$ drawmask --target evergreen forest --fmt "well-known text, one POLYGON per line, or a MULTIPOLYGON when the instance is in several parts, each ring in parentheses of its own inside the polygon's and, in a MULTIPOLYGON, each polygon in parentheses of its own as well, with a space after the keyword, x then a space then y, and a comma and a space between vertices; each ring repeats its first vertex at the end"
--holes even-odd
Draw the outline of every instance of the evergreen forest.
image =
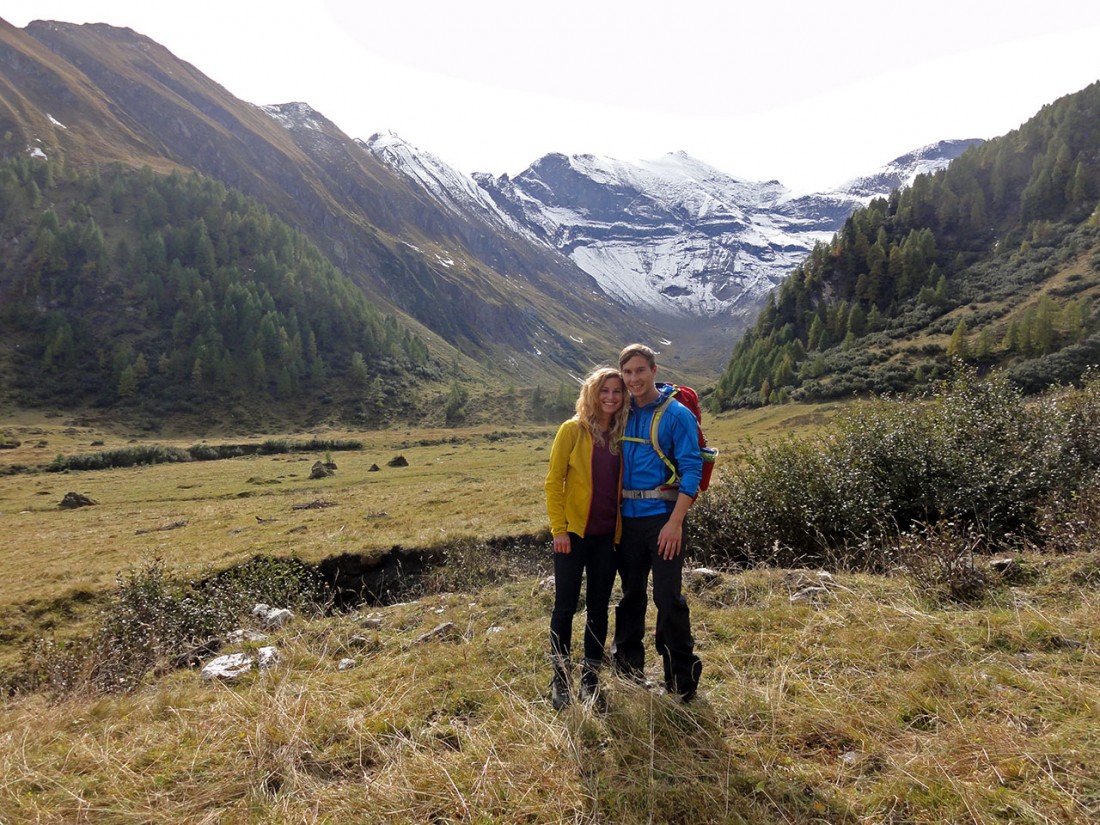
POLYGON ((262 204, 201 175, 126 169, 122 165, 69 171, 57 160, 16 158, 0 164, 0 235, 7 251, 0 262, 0 323, 4 328, 0 360, 10 400, 25 406, 100 406, 155 415, 237 409, 251 412, 282 402, 299 404, 307 397, 323 405, 343 400, 353 405, 351 418, 365 424, 381 420, 403 404, 408 388, 434 372, 425 341, 370 304, 362 292, 304 236, 276 218, 262 204))
POLYGON ((1100 362, 1100 315, 1095 308, 1100 286, 1100 85, 1096 83, 1045 107, 1018 130, 968 150, 943 171, 917 177, 913 184, 854 212, 830 243, 820 243, 780 286, 735 349, 710 401, 717 410, 792 400, 813 401, 871 392, 903 392, 943 376, 957 360, 981 369, 1004 368, 1019 387, 1033 393, 1053 384, 1078 381, 1088 365, 1100 362))

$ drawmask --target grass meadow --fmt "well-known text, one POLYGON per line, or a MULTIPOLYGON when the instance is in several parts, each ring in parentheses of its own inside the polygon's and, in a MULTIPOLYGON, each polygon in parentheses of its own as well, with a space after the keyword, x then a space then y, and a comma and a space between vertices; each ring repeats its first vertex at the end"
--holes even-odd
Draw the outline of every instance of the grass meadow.
MULTIPOLYGON (((605 708, 576 704, 557 714, 548 700, 547 624, 553 596, 542 572, 517 574, 490 586, 433 591, 406 603, 298 619, 273 634, 281 663, 232 685, 203 682, 194 668, 158 670, 126 693, 22 691, 0 699, 0 823, 552 823, 1086 823, 1100 821, 1100 657, 1100 552, 1021 553, 1013 579, 993 577, 980 603, 945 602, 909 576, 755 568, 691 580, 689 596, 697 645, 705 666, 701 696, 690 705, 608 675, 605 708)), ((541 488, 554 427, 480 428, 322 434, 363 441, 362 450, 331 453, 336 475, 310 481, 310 466, 325 455, 295 454, 57 474, 31 470, 0 476, 1 663, 11 668, 29 638, 80 634, 118 575, 155 559, 190 576, 266 554, 319 561, 334 555, 428 546, 450 538, 533 534, 545 529, 541 488), (61 511, 57 503, 70 490, 93 498, 97 506, 61 511), (398 454, 409 467, 386 466, 398 454)), ((125 447, 131 438, 55 419, 20 418, 0 428, 19 448, 0 451, 0 466, 48 464, 56 455, 125 447)), ((835 409, 789 406, 724 415, 706 422, 711 443, 732 454, 741 442, 808 430, 826 421, 835 409)), ((648 675, 660 677, 650 646, 648 675)))

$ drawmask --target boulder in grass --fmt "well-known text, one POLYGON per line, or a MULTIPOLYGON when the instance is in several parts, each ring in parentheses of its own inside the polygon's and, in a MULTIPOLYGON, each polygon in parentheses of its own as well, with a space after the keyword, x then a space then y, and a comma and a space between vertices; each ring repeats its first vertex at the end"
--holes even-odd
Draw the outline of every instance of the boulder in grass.
POLYGON ((255 656, 248 653, 237 653, 220 656, 213 660, 203 667, 201 674, 201 678, 206 681, 234 681, 247 674, 254 669, 265 670, 275 666, 279 660, 279 654, 277 648, 270 646, 258 649, 255 656))
POLYGON ((325 466, 321 461, 317 461, 312 466, 309 478, 312 480, 326 478, 334 474, 333 472, 327 468, 325 466))
POLYGON ((67 492, 58 506, 62 509, 73 509, 88 506, 93 506, 98 503, 89 497, 75 492, 67 492))
POLYGON ((250 672, 253 666, 254 660, 251 655, 244 653, 236 653, 220 656, 212 660, 204 666, 201 672, 201 678, 205 681, 233 681, 250 672))
POLYGON ((723 577, 721 573, 713 569, 704 567, 700 567, 684 571, 683 576, 686 585, 695 592, 699 592, 722 583, 723 577))
POLYGON ((257 652, 257 666, 259 670, 266 670, 278 664, 280 658, 278 649, 273 646, 266 646, 261 648, 257 652))
POLYGON ((289 609, 273 607, 263 603, 259 603, 254 606, 251 613, 259 619, 261 624, 265 629, 270 630, 277 629, 285 626, 294 618, 294 614, 289 609))
POLYGON ((409 466, 407 459, 402 455, 397 455, 387 462, 387 466, 394 467, 405 467, 409 466))
POLYGON ((240 628, 229 633, 226 638, 227 644, 240 644, 244 642, 259 642, 266 641, 268 637, 264 634, 250 629, 240 628))
POLYGON ((1025 577, 1025 571, 1023 566, 1017 559, 1010 557, 994 559, 989 562, 990 569, 996 573, 1007 583, 1012 584, 1021 582, 1025 577))

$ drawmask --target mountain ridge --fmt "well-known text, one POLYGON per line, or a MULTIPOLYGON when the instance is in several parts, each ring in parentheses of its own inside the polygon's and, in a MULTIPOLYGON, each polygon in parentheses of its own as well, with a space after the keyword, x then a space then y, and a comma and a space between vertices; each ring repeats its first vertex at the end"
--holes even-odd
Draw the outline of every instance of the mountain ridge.
POLYGON ((130 30, 107 26, 36 22, 22 30, 6 25, 0 32, 0 64, 6 89, 25 88, 0 108, 0 119, 16 135, 3 150, 8 157, 40 139, 44 153, 61 152, 70 162, 86 164, 119 161, 136 168, 148 163, 155 171, 196 170, 264 201, 283 219, 303 230, 374 302, 405 317, 473 368, 522 379, 579 371, 614 348, 634 328, 647 326, 598 294, 591 279, 560 254, 513 232, 509 236, 466 216, 447 215, 419 189, 386 166, 305 103, 265 108, 241 101, 154 42, 130 30), (55 127, 40 113, 52 111, 69 129, 55 127), (50 82, 26 83, 37 75, 50 82))
POLYGON ((828 242, 850 212, 867 202, 869 192, 885 197, 898 182, 905 184, 921 172, 942 167, 978 140, 945 141, 908 152, 876 172, 821 193, 796 193, 777 181, 755 182, 737 178, 683 152, 671 152, 651 161, 629 162, 588 154, 548 153, 517 175, 463 174, 391 133, 374 145, 380 159, 411 179, 424 181, 434 198, 456 210, 473 206, 568 256, 612 298, 656 322, 682 355, 689 355, 705 372, 717 368, 721 354, 713 352, 713 340, 725 337, 732 340, 753 320, 771 291, 817 243, 828 242), (480 191, 493 200, 489 207, 480 191))
POLYGON ((1100 81, 1045 106, 1016 130, 965 151, 950 166, 854 211, 829 244, 814 249, 772 296, 752 328, 739 340, 714 392, 715 407, 762 404, 786 400, 819 400, 872 392, 900 392, 920 388, 962 365, 981 371, 1004 369, 1016 386, 1033 393, 1053 384, 1079 383, 1100 356, 1100 169, 1095 148, 1100 142, 1100 86, 1100 81))

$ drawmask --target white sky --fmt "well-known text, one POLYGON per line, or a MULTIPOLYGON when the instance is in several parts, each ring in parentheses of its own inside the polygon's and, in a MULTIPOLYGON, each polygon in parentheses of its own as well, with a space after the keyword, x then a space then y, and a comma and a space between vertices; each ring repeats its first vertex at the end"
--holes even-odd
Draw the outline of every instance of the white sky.
POLYGON ((633 161, 682 150, 730 174, 752 180, 778 179, 795 190, 822 189, 875 168, 911 149, 945 138, 996 137, 1020 125, 1045 104, 1100 79, 1100 3, 1095 0, 892 0, 804 0, 746 3, 733 0, 318 0, 191 0, 183 4, 142 0, 5 0, 0 16, 20 28, 35 19, 108 23, 131 28, 156 40, 246 101, 259 104, 306 101, 354 138, 387 129, 465 172, 517 173, 546 152, 593 153, 633 161))

